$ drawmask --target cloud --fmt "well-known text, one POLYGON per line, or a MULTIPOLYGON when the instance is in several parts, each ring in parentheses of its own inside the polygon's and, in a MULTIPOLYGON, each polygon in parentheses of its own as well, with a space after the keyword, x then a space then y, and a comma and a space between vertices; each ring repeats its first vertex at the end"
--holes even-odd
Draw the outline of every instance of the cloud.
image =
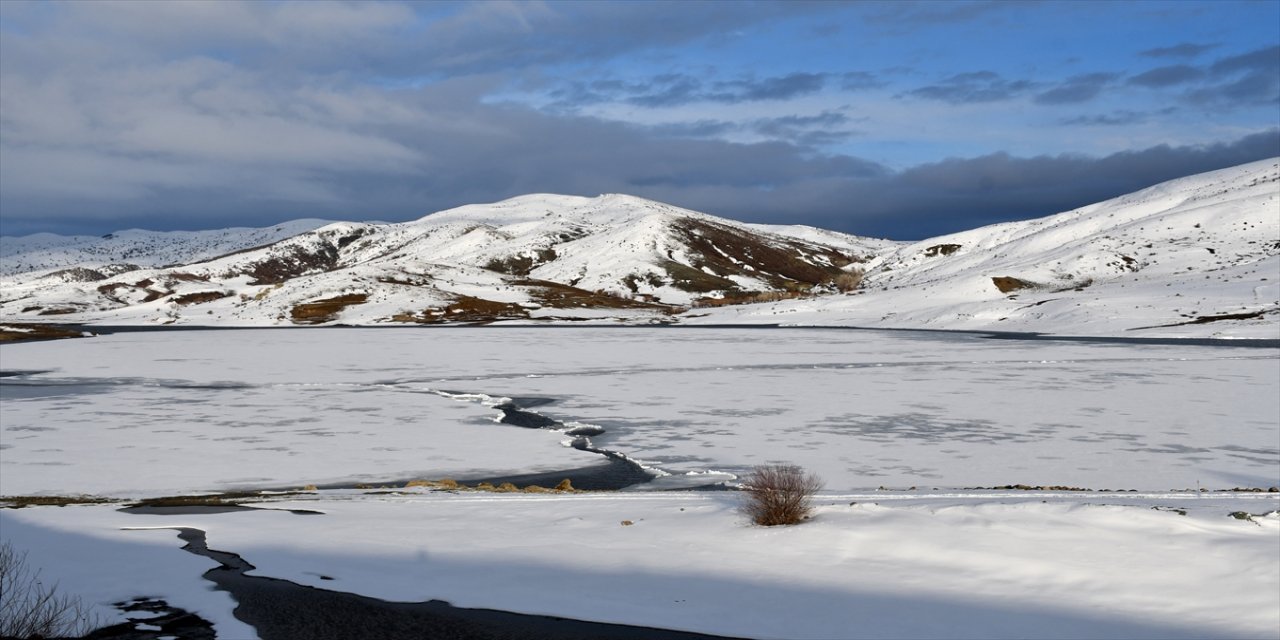
POLYGON ((1219 59, 1210 66, 1210 77, 1217 83, 1190 92, 1186 98, 1194 104, 1230 109, 1245 105, 1263 105, 1280 103, 1280 46, 1270 46, 1242 54, 1219 59))
POLYGON ((904 95, 956 104, 996 102, 1015 98, 1033 89, 1037 85, 1027 80, 1006 80, 994 71, 978 71, 953 75, 936 84, 922 87, 909 91, 904 95))
POLYGON ((751 137, 790 144, 802 148, 813 148, 842 143, 863 133, 850 127, 854 119, 836 111, 825 111, 815 115, 796 115, 754 119, 738 122, 706 119, 688 122, 667 123, 639 128, 658 136, 681 138, 713 139, 731 137, 751 137))
POLYGON ((731 103, 770 100, 783 100, 817 92, 823 88, 826 81, 826 74, 795 72, 788 75, 761 79, 742 80, 717 83, 712 94, 706 96, 710 101, 731 103))
POLYGON ((1063 125, 1106 126, 1120 126, 1143 123, 1148 121, 1154 116, 1168 115, 1177 112, 1177 107, 1168 107, 1163 109, 1152 111, 1116 110, 1106 114, 1086 115, 1062 119, 1058 122, 1063 125))
POLYGON ((237 61, 259 69, 302 69, 314 72, 362 72, 398 77, 422 76, 432 79, 479 73, 508 72, 540 65, 605 58, 708 38, 708 34, 730 33, 753 25, 839 9, 826 3, 774 2, 742 3, 727 11, 718 3, 680 3, 678 9, 670 2, 469 2, 465 3, 260 1, 252 0, 221 0, 217 2, 76 2, 38 6, 0 1, 4 20, 13 27, 6 35, 33 31, 45 39, 76 39, 81 48, 109 47, 114 55, 180 57, 234 52, 237 61))
POLYGON ((840 88, 846 91, 861 91, 886 87, 888 83, 872 73, 861 71, 853 71, 840 74, 840 88))
POLYGON ((1197 43, 1184 42, 1172 46, 1147 49, 1139 52, 1141 56, 1160 58, 1193 58, 1220 45, 1216 43, 1201 44, 1197 43))
POLYGON ((650 108, 665 108, 700 102, 728 104, 782 100, 786 100, 817 92, 823 89, 827 81, 828 74, 796 72, 784 75, 761 78, 744 78, 717 81, 682 73, 659 74, 643 80, 623 81, 612 79, 605 79, 588 82, 576 81, 548 92, 555 99, 552 108, 571 111, 586 105, 611 102, 623 102, 650 108))
POLYGON ((801 147, 818 147, 846 142, 851 138, 859 136, 862 132, 848 128, 852 121, 847 115, 834 111, 825 111, 819 114, 810 116, 787 116, 758 119, 750 124, 751 129, 759 135, 769 138, 786 141, 801 147))
POLYGON ((1002 2, 995 0, 981 0, 983 1, 929 3, 915 2, 866 3, 857 8, 863 9, 868 24, 889 25, 901 28, 915 28, 932 25, 968 22, 977 18, 1018 7, 1013 3, 1002 2))
POLYGON ((1213 63, 1210 70, 1216 73, 1231 73, 1245 71, 1280 72, 1280 45, 1263 48, 1239 55, 1223 58, 1213 63))
POLYGON ((1070 104, 1086 102, 1096 97, 1101 91, 1112 83, 1118 76, 1113 73, 1091 73, 1071 77, 1054 87, 1035 96, 1034 100, 1037 104, 1048 105, 1070 104))
MULTIPOLYGON (((738 219, 812 224, 872 235, 918 237, 990 222, 1052 213, 1177 176, 1278 154, 1275 131, 1212 147, 1164 147, 1107 157, 986 155, 894 170, 875 161, 831 151, 860 135, 861 122, 844 109, 783 112, 766 103, 812 96, 821 105, 828 90, 860 91, 884 87, 880 75, 863 71, 730 77, 687 71, 642 78, 596 77, 594 67, 551 92, 566 108, 560 112, 489 101, 516 78, 539 80, 540 64, 603 60, 618 55, 662 54, 661 47, 707 38, 805 11, 828 11, 834 3, 746 3, 727 11, 718 3, 682 3, 676 20, 668 3, 328 3, 316 5, 285 2, 19 4, 0 0, 0 233, 47 231, 100 234, 127 226, 166 229, 268 224, 299 217, 402 220, 461 204, 492 201, 529 192, 631 193, 738 219), (631 112, 639 101, 671 106, 705 102, 688 121, 648 127, 587 117, 571 106, 614 101, 631 112)), ((1055 105, 1087 100, 1118 80, 1109 74, 1085 75, 1054 86, 980 71, 952 76, 899 96, 955 104, 980 104, 1047 94, 1055 105)), ((1219 59, 1187 96, 1216 108, 1276 98, 1269 48, 1219 59)), ((849 11, 886 13, 885 20, 917 24, 973 19, 1006 5, 854 5, 849 11)), ((1136 108, 1083 117, 1077 124, 1116 124, 1152 114, 1136 108)), ((936 113, 937 104, 912 105, 936 113)))
POLYGON ((1223 144, 1171 147, 1166 145, 1108 155, 1100 158, 1076 155, 1016 157, 1002 152, 974 158, 954 159, 917 166, 884 178, 848 181, 795 206, 815 212, 810 223, 866 235, 918 239, 1010 220, 1041 217, 1129 193, 1168 180, 1280 155, 1280 129, 1273 129, 1223 144), (838 198, 853 204, 842 215, 816 203, 838 198))
POLYGON ((1205 70, 1187 65, 1171 65, 1155 68, 1129 78, 1126 82, 1130 84, 1153 88, 1159 88, 1192 82, 1205 77, 1205 70))

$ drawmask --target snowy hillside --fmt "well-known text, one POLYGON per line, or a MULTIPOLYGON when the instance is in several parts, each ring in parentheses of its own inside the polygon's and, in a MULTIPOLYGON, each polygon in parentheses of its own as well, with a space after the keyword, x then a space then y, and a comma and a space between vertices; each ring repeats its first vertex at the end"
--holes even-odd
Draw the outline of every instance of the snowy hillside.
POLYGON ((1270 159, 1160 184, 1125 196, 1040 219, 995 225, 900 246, 869 263, 862 289, 858 293, 715 310, 686 322, 781 323, 883 327, 1026 331, 1094 335, 1169 335, 1280 338, 1280 159, 1270 159))
POLYGON ((612 194, 593 198, 540 194, 447 210, 405 224, 336 223, 285 237, 291 226, 181 234, 126 232, 101 239, 50 237, 6 238, 0 319, 7 321, 217 325, 363 324, 615 319, 642 322, 784 324, 1045 332, 1063 334, 1280 338, 1280 160, 1272 159, 1168 182, 1122 197, 1040 219, 994 225, 910 244, 856 237, 809 227, 744 224, 631 196, 612 194))
POLYGON ((227 324, 420 323, 538 318, 581 319, 608 317, 662 319, 699 300, 720 302, 834 291, 839 277, 896 244, 806 228, 772 227, 763 229, 630 196, 608 195, 592 198, 532 194, 494 204, 460 207, 401 224, 335 223, 261 247, 175 267, 140 269, 109 264, 31 272, 5 278, 0 316, 9 320, 57 320, 78 322, 227 324))
POLYGON ((190 263, 249 248, 263 246, 320 227, 328 222, 305 218, 263 228, 231 228, 218 230, 157 232, 134 229, 99 236, 63 236, 45 233, 17 237, 0 235, 0 276, 9 276, 26 272, 57 270, 71 267, 98 268, 109 265, 133 265, 147 267, 190 263))

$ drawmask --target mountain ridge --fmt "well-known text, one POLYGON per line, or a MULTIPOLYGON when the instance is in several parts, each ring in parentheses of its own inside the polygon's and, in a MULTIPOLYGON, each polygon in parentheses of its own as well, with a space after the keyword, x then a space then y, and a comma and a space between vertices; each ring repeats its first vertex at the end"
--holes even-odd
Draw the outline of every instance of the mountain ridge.
POLYGON ((110 324, 376 324, 554 320, 707 323, 777 323, 1117 334, 1137 330, 1162 334, 1265 336, 1276 332, 1280 300, 1280 160, 1274 158, 1155 185, 1121 197, 1038 219, 1003 223, 915 242, 876 240, 811 227, 747 224, 624 194, 591 197, 529 194, 490 204, 465 205, 401 223, 299 221, 262 229, 192 232, 191 239, 165 246, 154 232, 136 232, 143 243, 133 249, 143 264, 92 260, 128 255, 126 237, 103 238, 115 250, 95 249, 90 241, 68 251, 46 236, 28 248, 8 237, 0 254, 0 317, 9 322, 58 320, 110 324), (15 267, 59 258, 59 268, 14 273, 15 267), (157 256, 173 257, 187 250, 190 260, 165 267, 157 256), (1233 316, 1208 329, 1199 326, 1218 316, 1233 316))

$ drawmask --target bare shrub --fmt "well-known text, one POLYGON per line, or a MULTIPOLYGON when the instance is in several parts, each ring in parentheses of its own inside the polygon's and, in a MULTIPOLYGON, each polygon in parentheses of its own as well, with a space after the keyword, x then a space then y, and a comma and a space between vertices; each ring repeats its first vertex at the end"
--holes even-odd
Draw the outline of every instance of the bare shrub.
POLYGON ((58 593, 56 585, 47 585, 41 580, 39 570, 30 568, 26 562, 26 554, 15 551, 9 542, 0 543, 0 637, 25 639, 30 638, 80 637, 101 626, 100 622, 76 596, 58 593))
POLYGON ((862 282, 864 275, 863 271, 855 270, 843 273, 835 277, 832 281, 833 286, 839 291, 847 293, 855 290, 859 288, 862 282))
POLYGON ((825 484, 816 474, 806 472, 798 466, 786 465, 765 465, 756 467, 745 477, 743 485, 747 498, 741 509, 756 525, 768 526, 797 524, 808 518, 812 508, 812 497, 825 484))

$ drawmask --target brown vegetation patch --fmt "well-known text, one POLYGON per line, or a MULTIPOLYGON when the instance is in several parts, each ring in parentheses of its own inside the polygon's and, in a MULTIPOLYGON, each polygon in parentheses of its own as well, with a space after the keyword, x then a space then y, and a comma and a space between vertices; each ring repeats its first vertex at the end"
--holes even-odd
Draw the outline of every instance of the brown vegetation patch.
POLYGON ((999 277, 992 277, 993 284, 1001 293, 1009 293, 1013 291, 1037 287, 1038 285, 1032 282, 1013 277, 1005 276, 999 277))
POLYGON ((485 265, 486 269, 517 276, 527 276, 532 270, 557 258, 556 252, 550 248, 543 248, 530 253, 524 253, 504 258, 494 258, 485 265))
POLYGON ((30 340, 44 340, 85 337, 81 330, 53 325, 27 323, 2 323, 0 327, 0 342, 14 342, 30 340))
POLYGON ((731 280, 707 273, 699 269, 668 260, 662 262, 658 265, 666 271, 673 287, 689 292, 708 293, 716 291, 735 291, 739 289, 737 284, 731 280))
POLYGON ((105 280, 108 276, 96 270, 82 267, 74 267, 49 273, 41 279, 60 279, 65 282, 88 282, 105 280))
POLYGON ((292 321, 297 324, 319 324, 334 320, 338 314, 347 307, 364 303, 368 298, 368 294, 348 294, 326 299, 295 305, 291 311, 292 321))
POLYGON ((80 495, 82 496, 0 496, 0 508, 20 508, 40 506, 63 506, 83 504, 101 504, 119 502, 119 500, 90 496, 80 495))
POLYGON ((397 313, 389 319, 398 322, 424 324, 438 324, 458 322, 486 323, 506 319, 519 319, 528 318, 528 310, 516 303, 500 302, 464 295, 458 297, 443 308, 428 308, 417 314, 410 312, 397 313))
POLYGON ((206 282, 210 279, 206 276, 198 275, 185 272, 171 272, 167 275, 170 279, 186 282, 206 282))
MULTIPOLYGON (((299 246, 289 247, 284 255, 273 256, 248 266, 243 273, 254 278, 250 285, 278 284, 305 274, 332 270, 337 267, 339 255, 336 247, 326 244, 311 251, 299 246)), ((225 277, 234 277, 237 273, 229 273, 225 277)))
POLYGON ((693 307, 697 308, 718 307, 745 304, 774 302, 808 296, 808 292, 800 291, 736 291, 734 292, 727 292, 721 297, 706 297, 697 299, 693 303, 693 307))
MULTIPOLYGON (((184 507, 207 506, 234 506, 246 501, 264 498, 263 493, 247 491, 245 492, 227 492, 216 494, 188 495, 146 498, 129 504, 128 507, 184 507)), ((296 491, 286 493, 272 493, 271 497, 295 495, 296 491)))
POLYGON ((1094 490, 1087 488, 1075 487, 1060 485, 1035 485, 1016 484, 1009 485, 986 487, 978 487, 966 488, 966 490, 988 490, 1017 491, 1052 491, 1075 492, 1090 492, 1094 490))
POLYGON ((683 219, 674 226, 683 241, 698 257, 689 271, 663 266, 676 281, 675 286, 689 291, 702 292, 738 289, 732 282, 716 276, 742 275, 764 279, 777 288, 794 288, 798 283, 807 287, 831 281, 842 273, 841 267, 860 260, 856 257, 830 248, 794 240, 780 240, 766 241, 753 234, 724 225, 700 220, 683 219), (703 268, 709 269, 715 276, 703 272, 703 268), (719 286, 711 286, 718 280, 719 286))
POLYGON ((142 299, 141 303, 149 303, 172 294, 172 291, 147 289, 147 295, 142 299))
POLYGON ((660 275, 652 273, 646 273, 642 275, 629 274, 620 280, 632 293, 638 293, 639 289, 639 283, 642 281, 655 288, 664 286, 665 282, 660 275))
POLYGON ((175 297, 171 300, 176 304, 183 306, 194 304, 201 304, 228 297, 232 295, 229 291, 206 291, 204 292, 196 292, 175 297))
POLYGON ((526 280, 516 283, 530 288, 530 294, 533 300, 547 307, 558 308, 602 308, 625 309, 666 309, 663 306, 616 295, 605 291, 597 291, 593 292, 554 282, 539 280, 526 280))
POLYGON ((507 493, 580 493, 583 492, 573 487, 571 481, 567 478, 562 480, 554 487, 550 488, 537 485, 529 485, 521 488, 509 482, 504 482, 496 486, 489 482, 481 482, 473 487, 469 487, 452 479, 447 478, 439 480, 412 480, 405 484, 405 488, 420 487, 431 489, 453 491, 473 491, 507 493))
POLYGON ((943 243, 926 248, 924 253, 925 257, 948 256, 958 251, 963 246, 959 244, 943 243))
POLYGON ((405 286, 419 287, 431 285, 434 279, 429 276, 415 276, 419 279, 410 279, 406 277, 386 276, 378 276, 377 281, 381 283, 405 286))
POLYGON ((45 308, 39 311, 38 315, 42 316, 74 314, 82 310, 77 307, 54 307, 52 308, 45 308))
POLYGON ((469 296, 459 296, 455 301, 447 306, 444 311, 444 320, 466 322, 488 322, 501 319, 528 318, 528 311, 519 304, 495 301, 469 296))

